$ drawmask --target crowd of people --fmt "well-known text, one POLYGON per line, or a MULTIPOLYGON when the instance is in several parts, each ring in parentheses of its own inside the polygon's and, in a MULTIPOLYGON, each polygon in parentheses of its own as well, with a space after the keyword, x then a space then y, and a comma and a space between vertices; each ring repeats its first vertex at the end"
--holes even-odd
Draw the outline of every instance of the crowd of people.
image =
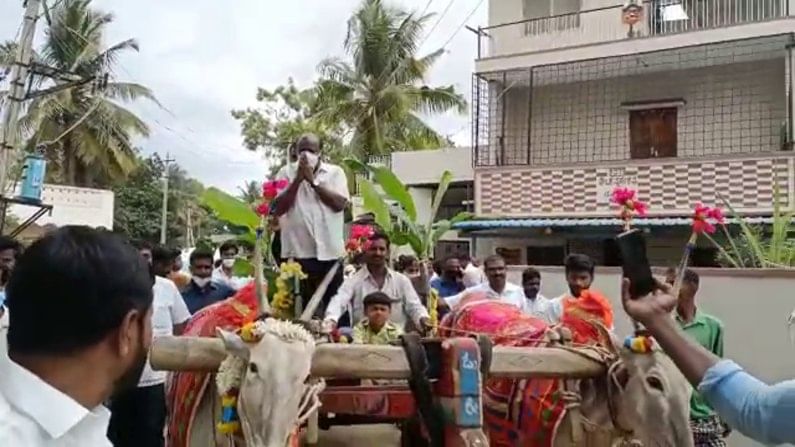
MULTIPOLYGON (((179 335, 197 312, 234 295, 233 268, 240 249, 232 243, 221 246, 218 266, 211 251, 196 248, 189 256, 189 275, 182 271, 179 251, 140 243, 134 245, 118 234, 81 227, 64 227, 42 237, 25 250, 11 238, 0 238, 0 446, 63 447, 127 446, 159 447, 164 445, 166 373, 152 370, 147 360, 152 337, 179 335)), ((551 325, 566 324, 569 316, 584 309, 611 327, 614 313, 609 301, 593 288, 595 264, 587 255, 571 254, 565 260, 566 287, 551 299, 542 295, 542 274, 532 267, 521 272, 521 285, 510 282, 505 260, 494 254, 479 262, 467 254, 436 260, 431 268, 407 256, 391 268, 391 241, 386 233, 374 230, 362 254, 344 276, 338 268, 316 315, 327 329, 351 328, 353 343, 393 343, 404 331, 425 331, 433 325, 425 300, 431 287, 440 298, 437 311, 442 314, 456 308, 468 293, 507 303, 551 325)), ((625 312, 644 326, 694 386, 690 415, 694 440, 697 446, 724 445, 730 427, 767 443, 795 442, 795 426, 789 422, 795 412, 795 380, 769 386, 753 378, 734 362, 722 359, 724 327, 718 319, 699 310, 696 300, 700 281, 696 272, 687 270, 678 296, 672 296, 671 285, 660 281, 652 294, 632 301, 627 280, 623 283, 622 301, 625 312)), ((344 255, 343 214, 349 196, 344 174, 339 167, 321 160, 322 145, 315 135, 304 135, 293 145, 291 163, 278 174, 291 182, 272 209, 280 231, 278 258, 297 260, 308 275, 300 290, 305 304, 326 275, 344 255)), ((671 271, 667 278, 670 283, 678 272, 671 271)))

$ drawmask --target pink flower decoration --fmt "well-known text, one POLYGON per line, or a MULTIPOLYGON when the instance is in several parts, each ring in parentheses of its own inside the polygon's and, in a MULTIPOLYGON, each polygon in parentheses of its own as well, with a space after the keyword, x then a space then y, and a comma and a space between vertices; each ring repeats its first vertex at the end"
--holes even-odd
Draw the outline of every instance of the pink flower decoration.
POLYGON ((704 205, 700 203, 696 203, 694 207, 693 220, 692 228, 694 233, 699 234, 703 233, 712 234, 716 231, 715 224, 724 224, 724 216, 722 210, 716 207, 712 208, 704 205))
POLYGON ((263 197, 267 200, 272 200, 283 190, 289 186, 289 182, 284 179, 277 180, 267 181, 263 183, 263 197))
POLYGON ((367 225, 352 225, 350 232, 350 238, 358 240, 365 239, 369 239, 374 233, 373 228, 367 225))
POLYGON ((266 216, 268 215, 270 211, 269 204, 268 202, 264 202, 262 203, 256 207, 256 213, 261 216, 266 216))
POLYGON ((648 208, 646 204, 636 199, 636 192, 630 188, 622 187, 616 187, 611 194, 611 203, 615 204, 621 207, 620 215, 623 220, 628 221, 635 215, 640 216, 644 216, 647 214, 648 208))

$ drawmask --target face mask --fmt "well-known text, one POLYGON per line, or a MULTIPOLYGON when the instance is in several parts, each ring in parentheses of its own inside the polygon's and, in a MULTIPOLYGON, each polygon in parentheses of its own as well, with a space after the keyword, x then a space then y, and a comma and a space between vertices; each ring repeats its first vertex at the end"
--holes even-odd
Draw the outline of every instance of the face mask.
POLYGON ((211 280, 212 279, 208 277, 204 278, 194 276, 192 279, 195 284, 200 288, 204 288, 207 284, 208 285, 211 280))
POLYGON ((222 262, 223 267, 228 268, 232 268, 234 265, 236 260, 234 258, 230 258, 228 259, 223 259, 222 262))
POLYGON ((319 155, 315 153, 309 151, 305 151, 301 153, 306 159, 308 163, 311 168, 316 168, 319 162, 319 155))

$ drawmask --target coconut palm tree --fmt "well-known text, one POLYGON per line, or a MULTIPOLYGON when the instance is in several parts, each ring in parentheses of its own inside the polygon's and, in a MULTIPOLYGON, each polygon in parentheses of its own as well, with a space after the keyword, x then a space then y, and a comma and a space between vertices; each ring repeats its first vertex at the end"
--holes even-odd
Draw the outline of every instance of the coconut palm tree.
POLYGON ((246 181, 243 186, 238 186, 238 194, 237 198, 250 205, 253 205, 260 201, 262 196, 262 184, 254 180, 250 181, 246 181))
MULTIPOLYGON (((48 13, 49 24, 43 45, 36 54, 37 61, 60 72, 93 80, 38 97, 29 102, 21 123, 28 151, 42 144, 51 167, 49 173, 53 180, 80 186, 106 186, 117 179, 125 178, 137 164, 136 150, 131 141, 137 136, 149 136, 149 129, 144 121, 121 104, 142 98, 158 103, 151 91, 140 84, 116 81, 113 70, 119 56, 126 51, 138 51, 138 44, 132 38, 108 47, 103 46, 104 29, 113 19, 112 15, 92 8, 89 0, 64 0, 48 13)), ((44 89, 61 86, 68 81, 56 79, 53 84, 43 78, 34 78, 34 83, 44 89)))
POLYGON ((318 67, 321 77, 318 83, 320 111, 318 116, 333 122, 341 120, 352 130, 351 147, 353 154, 360 157, 410 149, 435 148, 450 144, 448 140, 431 129, 420 117, 421 113, 433 114, 454 110, 463 113, 466 109, 466 101, 452 86, 436 87, 425 85, 424 80, 430 68, 445 53, 442 48, 420 58, 416 54, 422 42, 423 29, 433 15, 415 15, 387 5, 380 0, 363 0, 362 4, 350 19, 344 46, 350 60, 334 58, 323 61, 318 67))

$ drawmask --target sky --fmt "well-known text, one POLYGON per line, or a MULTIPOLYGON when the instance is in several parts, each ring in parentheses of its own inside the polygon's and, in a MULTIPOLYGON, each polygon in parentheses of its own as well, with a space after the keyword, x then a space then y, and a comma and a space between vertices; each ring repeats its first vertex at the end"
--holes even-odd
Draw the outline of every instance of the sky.
MULTIPOLYGON (((138 143, 145 153, 169 154, 191 175, 204 183, 232 192, 247 180, 264 179, 268 168, 261 155, 243 148, 238 123, 230 116, 230 110, 255 106, 256 87, 272 88, 282 84, 291 76, 299 86, 307 86, 316 76, 316 63, 327 57, 344 55, 342 46, 348 19, 361 0, 300 0, 278 1, 254 0, 94 0, 95 6, 115 15, 115 21, 107 27, 107 45, 134 37, 140 45, 140 53, 130 52, 120 59, 115 75, 117 80, 138 82, 151 88, 164 108, 141 103, 130 106, 151 126, 151 137, 138 143)), ((431 52, 445 45, 446 52, 427 78, 428 85, 453 85, 468 99, 471 95, 470 85, 476 51, 476 36, 463 26, 486 26, 487 0, 385 0, 407 9, 437 14, 429 28, 439 20, 436 28, 427 33, 419 54, 431 52)), ((439 132, 450 137, 459 145, 469 145, 469 116, 452 113, 428 118, 428 122, 439 132)), ((22 0, 0 0, 0 41, 14 38, 22 15, 22 0)))

